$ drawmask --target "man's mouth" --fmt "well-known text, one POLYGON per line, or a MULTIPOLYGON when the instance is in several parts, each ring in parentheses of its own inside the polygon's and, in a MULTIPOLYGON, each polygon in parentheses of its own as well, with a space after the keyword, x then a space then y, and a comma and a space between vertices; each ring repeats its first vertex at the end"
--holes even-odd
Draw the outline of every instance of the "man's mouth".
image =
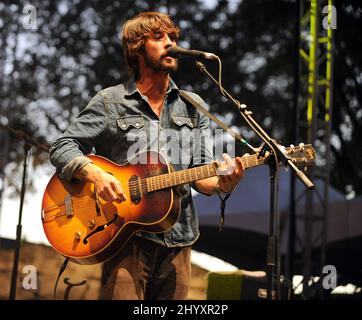
POLYGON ((164 58, 170 58, 174 59, 176 58, 172 57, 167 53, 166 53, 161 57, 164 58))

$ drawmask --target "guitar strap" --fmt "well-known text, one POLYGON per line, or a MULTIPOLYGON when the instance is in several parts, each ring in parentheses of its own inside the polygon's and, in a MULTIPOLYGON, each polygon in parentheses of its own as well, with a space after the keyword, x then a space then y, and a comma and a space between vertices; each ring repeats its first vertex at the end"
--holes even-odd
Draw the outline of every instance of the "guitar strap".
MULTIPOLYGON (((203 113, 212 120, 218 124, 221 128, 232 136, 236 140, 246 145, 248 145, 248 143, 236 132, 224 123, 218 119, 212 114, 204 108, 188 94, 184 91, 183 90, 179 90, 179 95, 187 101, 192 105, 198 110, 203 113)), ((224 214, 226 201, 232 193, 226 194, 224 198, 221 195, 219 191, 217 191, 219 197, 221 202, 220 203, 220 207, 221 213, 220 211, 219 230, 220 232, 223 231, 224 218, 224 214)))
POLYGON ((232 129, 224 123, 217 118, 207 110, 204 108, 202 106, 183 90, 179 90, 179 92, 180 96, 184 98, 186 100, 198 110, 203 113, 212 120, 216 123, 225 131, 231 135, 236 140, 244 144, 248 144, 241 136, 241 135, 232 129))

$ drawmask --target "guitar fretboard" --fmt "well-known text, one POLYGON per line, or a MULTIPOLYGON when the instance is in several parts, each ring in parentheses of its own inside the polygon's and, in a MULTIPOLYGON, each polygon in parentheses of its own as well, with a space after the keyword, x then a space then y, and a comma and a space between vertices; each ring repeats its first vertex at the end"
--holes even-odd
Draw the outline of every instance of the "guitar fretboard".
MULTIPOLYGON (((142 181, 142 184, 145 183, 147 192, 151 192, 175 186, 188 183, 199 180, 215 176, 217 175, 217 164, 215 163, 205 165, 201 166, 183 170, 169 173, 147 178, 142 181)), ((242 158, 242 162, 245 169, 263 164, 265 162, 265 158, 258 158, 256 153, 242 158)))

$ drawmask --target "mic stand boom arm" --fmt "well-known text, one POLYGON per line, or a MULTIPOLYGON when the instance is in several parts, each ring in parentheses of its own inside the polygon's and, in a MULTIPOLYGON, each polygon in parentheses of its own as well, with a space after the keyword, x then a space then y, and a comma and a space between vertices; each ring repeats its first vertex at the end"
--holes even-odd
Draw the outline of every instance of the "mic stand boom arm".
MULTIPOLYGON (((285 154, 276 143, 274 139, 272 139, 252 117, 252 112, 247 110, 247 106, 245 104, 241 104, 238 100, 234 99, 223 87, 223 93, 225 97, 226 97, 235 104, 243 118, 253 130, 269 147, 274 154, 274 158, 275 157, 281 161, 287 166, 288 164, 293 170, 297 176, 308 189, 313 189, 314 185, 306 175, 302 171, 298 169, 290 158, 285 155, 285 154)), ((202 73, 206 74, 213 82, 219 86, 219 82, 208 72, 204 64, 198 61, 197 60, 196 65, 202 73)))
POLYGON ((265 143, 269 148, 273 157, 269 160, 270 174, 270 207, 269 230, 267 253, 267 299, 271 300, 273 298, 274 278, 275 269, 277 276, 277 285, 275 298, 279 300, 280 294, 280 267, 279 248, 278 244, 279 240, 278 198, 278 194, 277 171, 279 160, 283 162, 285 166, 290 166, 297 176, 308 189, 314 188, 314 184, 310 180, 302 171, 297 168, 290 158, 288 158, 275 141, 275 140, 270 137, 252 117, 252 112, 247 110, 247 106, 234 99, 208 71, 203 63, 197 61, 196 66, 200 71, 206 75, 220 88, 223 95, 235 104, 241 115, 246 122, 251 128, 265 143))

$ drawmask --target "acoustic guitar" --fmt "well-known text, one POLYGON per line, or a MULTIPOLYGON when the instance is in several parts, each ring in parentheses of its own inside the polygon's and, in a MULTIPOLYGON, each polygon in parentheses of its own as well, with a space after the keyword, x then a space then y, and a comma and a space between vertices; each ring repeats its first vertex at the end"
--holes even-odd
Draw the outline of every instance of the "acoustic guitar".
MULTIPOLYGON (((129 164, 119 165, 100 156, 94 155, 88 156, 95 164, 121 181, 123 190, 127 196, 127 200, 120 203, 116 202, 106 202, 95 193, 93 184, 88 182, 72 183, 62 180, 55 174, 51 178, 43 195, 41 217, 44 230, 48 240, 54 249, 71 261, 81 264, 91 264, 103 262, 109 259, 122 249, 131 236, 138 231, 156 232, 164 232, 175 224, 179 216, 181 203, 181 194, 176 188, 187 183, 217 175, 221 164, 217 162, 179 171, 173 171, 170 165, 161 154, 153 151, 148 151, 138 156, 146 161, 142 164, 129 164)), ((285 152, 297 166, 307 167, 312 164, 315 157, 315 152, 311 145, 300 145, 300 146, 285 148, 285 152)), ((242 160, 245 169, 264 164, 268 160, 267 156, 261 157, 257 154, 243 156, 242 160)))

